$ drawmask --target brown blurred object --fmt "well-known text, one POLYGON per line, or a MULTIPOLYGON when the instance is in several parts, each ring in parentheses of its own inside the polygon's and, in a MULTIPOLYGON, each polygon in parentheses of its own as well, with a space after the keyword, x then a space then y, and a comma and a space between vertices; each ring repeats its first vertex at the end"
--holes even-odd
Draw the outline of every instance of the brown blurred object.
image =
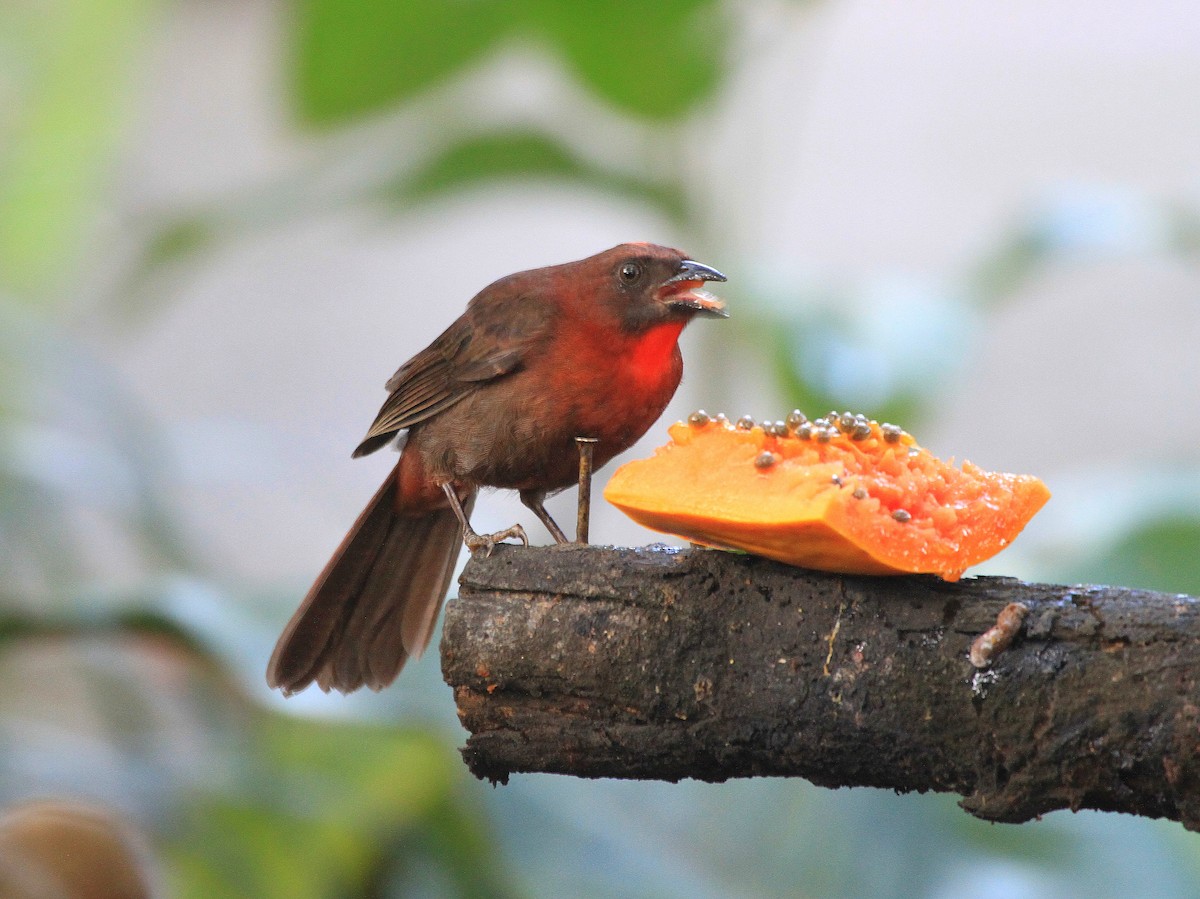
POLYGON ((16 806, 0 814, 0 896, 4 899, 149 899, 152 895, 149 856, 136 832, 116 816, 100 808, 70 801, 40 801, 16 806))

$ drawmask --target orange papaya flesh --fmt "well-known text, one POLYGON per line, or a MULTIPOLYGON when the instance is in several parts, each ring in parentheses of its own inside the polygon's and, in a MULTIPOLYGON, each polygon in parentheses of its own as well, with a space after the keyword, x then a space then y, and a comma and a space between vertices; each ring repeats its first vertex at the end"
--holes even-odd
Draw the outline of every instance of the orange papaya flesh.
POLYGON ((845 413, 809 422, 796 412, 785 422, 754 423, 746 419, 733 426, 722 415, 712 419, 702 412, 670 428, 671 442, 655 451, 651 458, 629 462, 616 472, 604 491, 605 498, 642 525, 710 547, 742 550, 802 567, 854 574, 932 573, 956 581, 966 569, 993 556, 1010 543, 1051 496, 1044 483, 1032 476, 987 472, 965 461, 961 468, 935 457, 899 428, 845 413))

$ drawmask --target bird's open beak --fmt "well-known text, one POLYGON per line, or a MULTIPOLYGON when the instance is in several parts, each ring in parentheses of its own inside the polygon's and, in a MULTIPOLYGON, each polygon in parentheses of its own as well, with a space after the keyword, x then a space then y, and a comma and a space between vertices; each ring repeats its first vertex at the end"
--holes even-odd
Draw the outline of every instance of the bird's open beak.
POLYGON ((679 271, 663 283, 659 289, 658 296, 661 301, 674 308, 689 310, 697 314, 715 317, 729 317, 725 305, 720 299, 699 288, 706 281, 724 282, 728 279, 719 271, 709 266, 690 260, 684 260, 680 265, 679 271))

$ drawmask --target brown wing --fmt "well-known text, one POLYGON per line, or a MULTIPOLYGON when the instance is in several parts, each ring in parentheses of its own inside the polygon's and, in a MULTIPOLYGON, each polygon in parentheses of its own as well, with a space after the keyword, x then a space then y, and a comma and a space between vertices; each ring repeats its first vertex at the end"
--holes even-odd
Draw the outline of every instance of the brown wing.
POLYGON ((545 299, 525 294, 507 296, 485 292, 474 300, 466 313, 457 320, 428 347, 403 365, 386 384, 390 394, 354 455, 358 457, 374 451, 389 442, 395 434, 443 411, 487 383, 517 370, 530 350, 548 337, 552 325, 551 304, 545 299))

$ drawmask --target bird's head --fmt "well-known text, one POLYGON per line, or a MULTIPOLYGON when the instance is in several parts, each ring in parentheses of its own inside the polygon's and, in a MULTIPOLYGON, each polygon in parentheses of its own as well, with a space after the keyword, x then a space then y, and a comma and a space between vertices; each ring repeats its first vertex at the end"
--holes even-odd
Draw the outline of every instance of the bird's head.
POLYGON ((714 268, 690 259, 679 250, 643 243, 633 243, 617 246, 588 260, 596 280, 594 296, 612 306, 626 329, 634 332, 668 321, 685 322, 695 316, 728 317, 724 302, 702 288, 707 281, 724 282, 727 278, 714 268))

